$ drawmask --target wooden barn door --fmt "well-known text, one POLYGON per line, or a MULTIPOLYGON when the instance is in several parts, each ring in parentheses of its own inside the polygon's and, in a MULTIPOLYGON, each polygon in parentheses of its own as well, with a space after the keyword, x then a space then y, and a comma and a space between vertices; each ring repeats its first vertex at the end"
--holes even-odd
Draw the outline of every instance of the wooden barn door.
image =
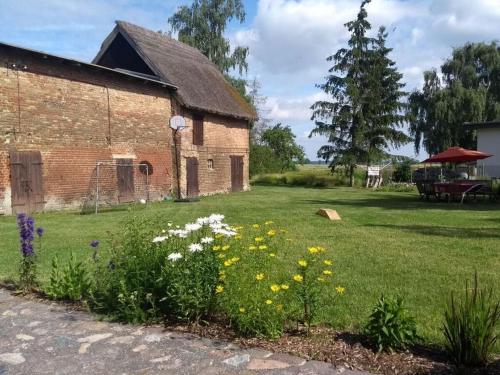
POLYGON ((241 156, 231 156, 231 189, 233 192, 242 191, 243 189, 243 157, 241 156))
POLYGON ((194 157, 186 158, 186 168, 187 190, 187 197, 197 197, 199 193, 198 169, 198 159, 194 157))
POLYGON ((118 201, 121 203, 133 202, 135 199, 134 178, 133 161, 132 159, 117 159, 117 171, 118 197, 118 201))
POLYGON ((21 212, 30 213, 43 210, 44 205, 42 159, 39 151, 10 151, 11 190, 12 198, 12 208, 14 215, 21 212))

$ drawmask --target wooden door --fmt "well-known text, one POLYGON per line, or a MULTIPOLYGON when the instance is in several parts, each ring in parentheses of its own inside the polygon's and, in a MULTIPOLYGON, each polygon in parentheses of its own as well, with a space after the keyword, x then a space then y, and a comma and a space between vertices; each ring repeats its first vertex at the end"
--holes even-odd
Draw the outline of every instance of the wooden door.
POLYGON ((231 156, 231 189, 233 192, 242 191, 243 189, 243 157, 241 156, 231 156))
POLYGON ((186 159, 186 169, 187 191, 187 197, 197 197, 199 194, 198 168, 198 159, 194 157, 190 157, 186 159))
POLYGON ((133 159, 117 159, 117 171, 118 197, 118 201, 121 203, 133 202, 135 200, 134 177, 133 163, 133 159))
POLYGON ((26 213, 30 213, 43 210, 44 205, 42 160, 40 151, 10 151, 10 161, 12 205, 12 209, 14 214, 22 212, 26 213))

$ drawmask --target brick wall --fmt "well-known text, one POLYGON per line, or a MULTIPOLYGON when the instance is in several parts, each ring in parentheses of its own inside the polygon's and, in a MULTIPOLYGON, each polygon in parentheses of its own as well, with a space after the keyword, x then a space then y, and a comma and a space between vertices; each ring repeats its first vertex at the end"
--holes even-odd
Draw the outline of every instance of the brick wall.
POLYGON ((247 121, 209 114, 204 114, 204 141, 202 146, 193 145, 192 124, 192 113, 185 111, 182 115, 186 118, 187 128, 181 132, 181 155, 180 159, 181 171, 181 191, 186 194, 186 157, 198 157, 199 165, 199 187, 201 196, 216 193, 227 192, 231 191, 231 156, 242 156, 244 164, 243 183, 244 190, 249 190, 249 133, 247 121), (213 169, 208 168, 208 159, 213 160, 213 169))
MULTIPOLYGON (((153 165, 153 174, 149 179, 151 199, 159 199, 170 193, 172 168, 171 132, 167 125, 171 112, 170 96, 166 88, 144 83, 138 80, 122 78, 113 73, 92 71, 85 67, 46 60, 20 53, 12 54, 2 48, 0 57, 0 213, 10 213, 10 190, 8 152, 12 150, 38 150, 42 153, 44 195, 47 209, 81 207, 95 189, 96 161, 110 161, 114 158, 133 158, 135 164, 146 160, 153 165)), ((108 178, 102 180, 112 191, 116 182, 115 167, 109 167, 108 178)), ((110 204, 115 198, 109 196, 110 204)), ((135 174, 139 183, 139 175, 135 174)))

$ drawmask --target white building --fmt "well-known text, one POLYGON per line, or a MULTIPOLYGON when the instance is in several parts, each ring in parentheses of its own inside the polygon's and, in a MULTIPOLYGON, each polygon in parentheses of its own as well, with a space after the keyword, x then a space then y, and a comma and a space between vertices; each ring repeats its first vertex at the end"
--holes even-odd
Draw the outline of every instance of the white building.
POLYGON ((485 176, 494 177, 500 177, 500 121, 491 121, 493 122, 477 123, 467 123, 465 126, 471 129, 475 129, 477 134, 477 150, 483 152, 493 154, 493 156, 491 157, 477 162, 478 172, 485 176))

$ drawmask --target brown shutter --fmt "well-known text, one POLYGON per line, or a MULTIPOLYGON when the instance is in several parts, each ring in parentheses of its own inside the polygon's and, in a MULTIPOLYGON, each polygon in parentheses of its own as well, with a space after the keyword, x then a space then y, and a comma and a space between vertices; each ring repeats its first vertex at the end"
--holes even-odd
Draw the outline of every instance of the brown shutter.
POLYGON ((196 145, 203 145, 204 136, 203 131, 203 116, 199 115, 194 115, 193 118, 193 144, 196 145))

